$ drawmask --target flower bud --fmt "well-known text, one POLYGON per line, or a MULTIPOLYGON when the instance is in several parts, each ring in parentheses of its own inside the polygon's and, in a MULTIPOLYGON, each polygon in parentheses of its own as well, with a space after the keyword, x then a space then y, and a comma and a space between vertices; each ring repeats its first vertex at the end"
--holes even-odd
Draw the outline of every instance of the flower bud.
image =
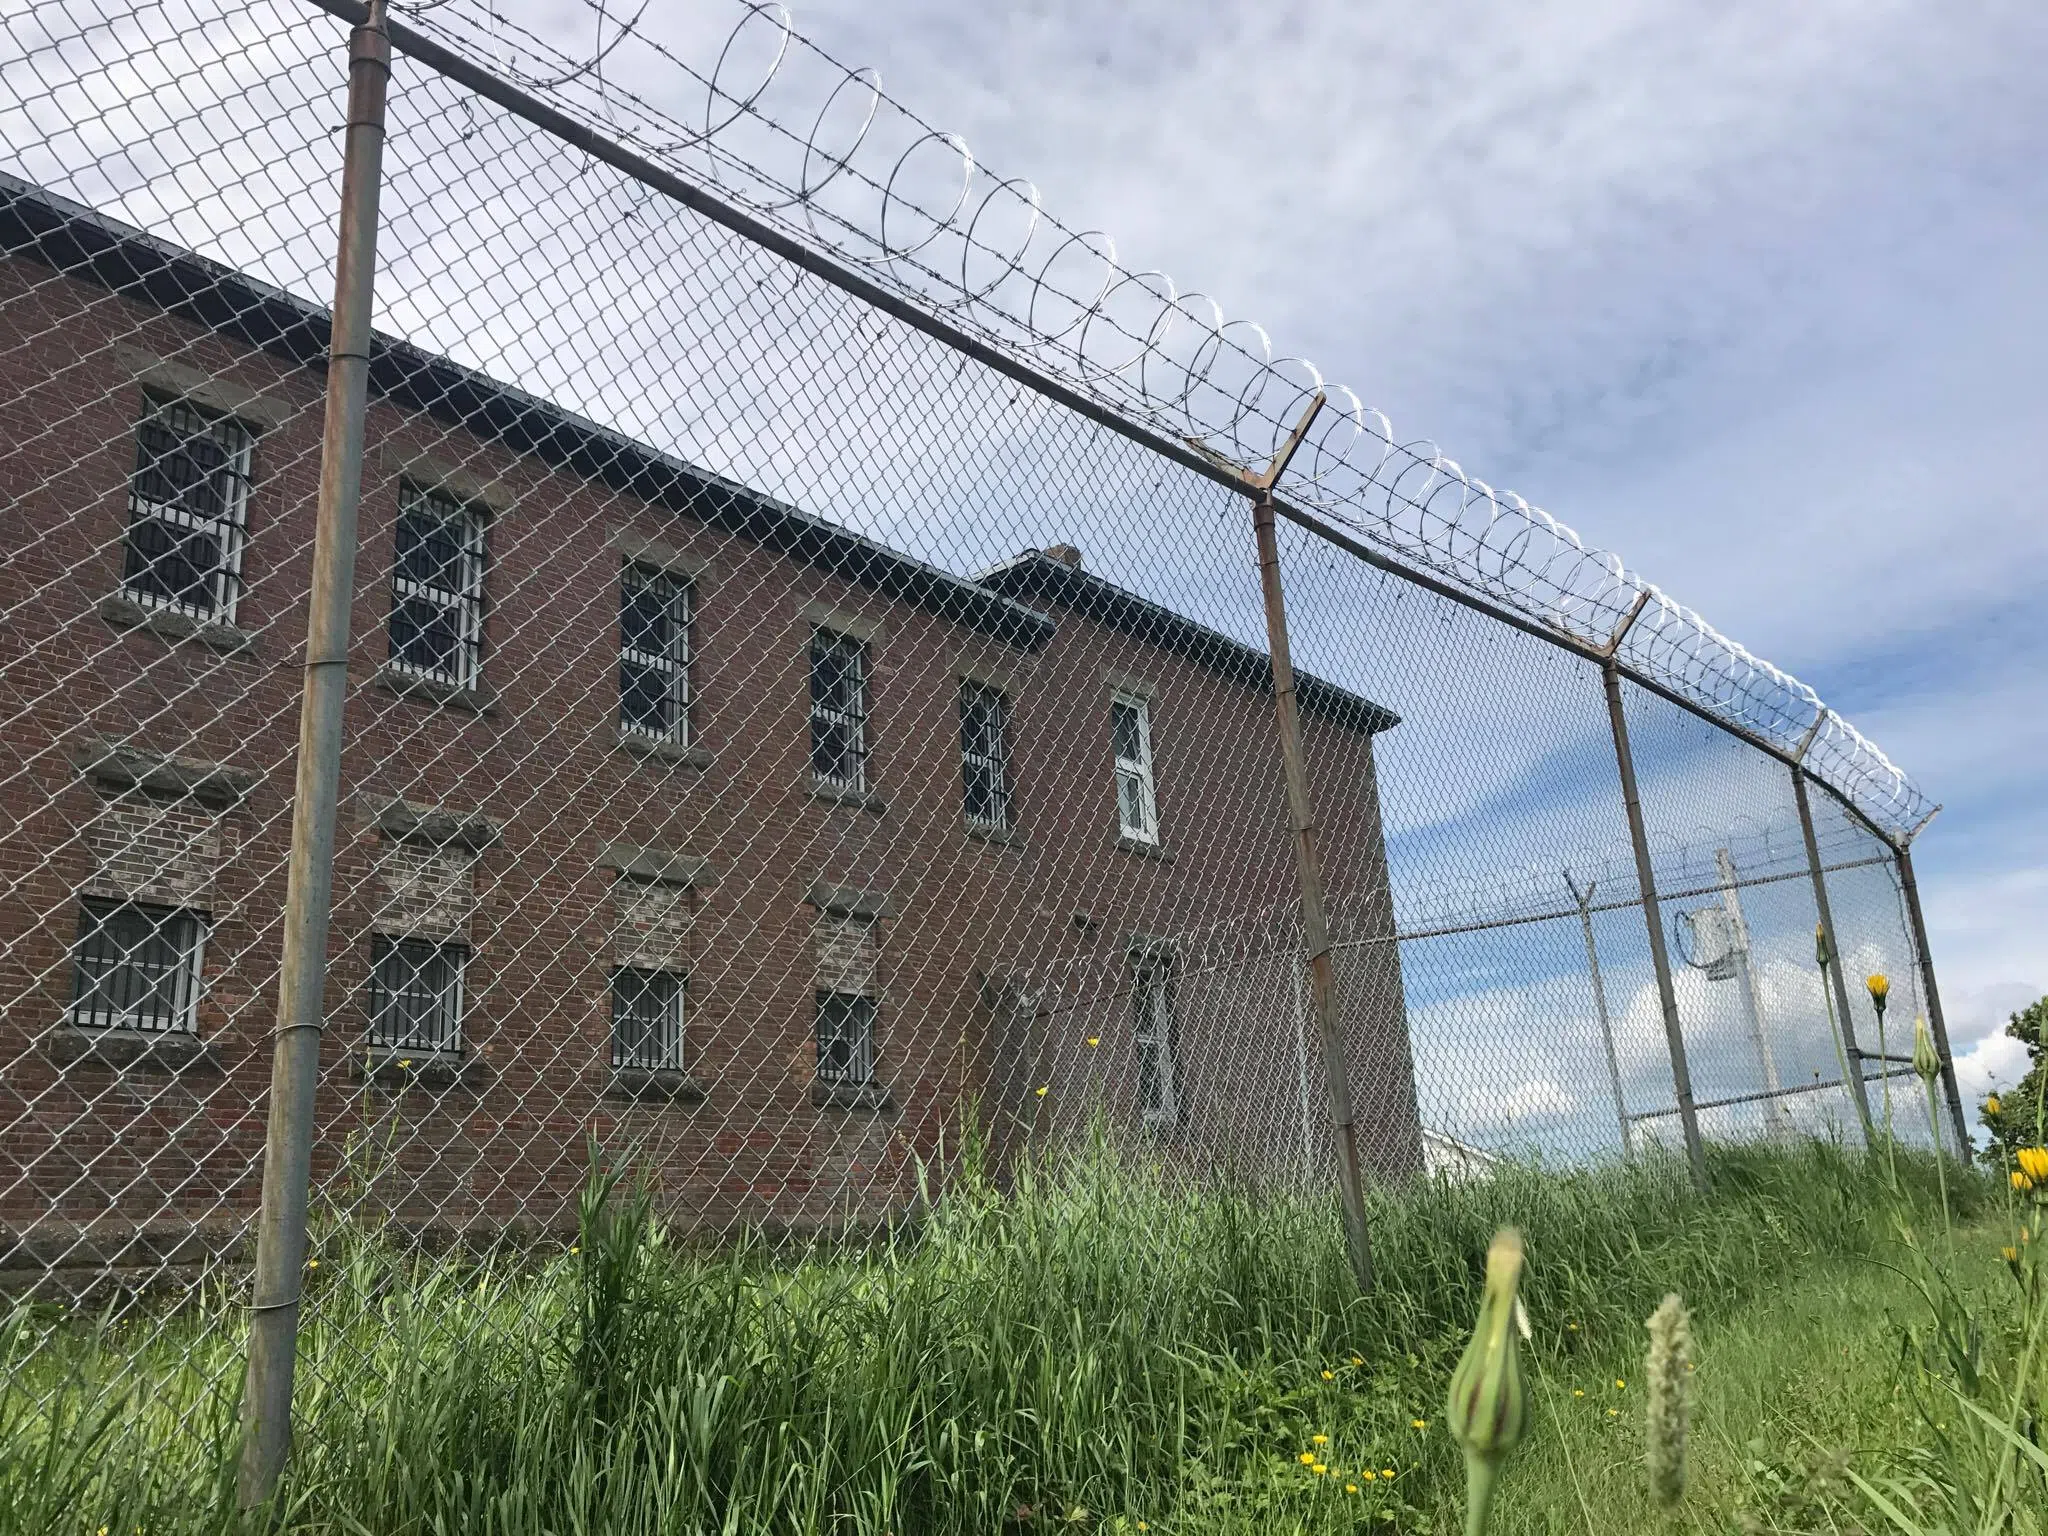
POLYGON ((1508 1227, 1497 1233, 1488 1252, 1484 1295, 1474 1333, 1453 1375, 1447 1399, 1446 1417, 1451 1433, 1465 1452, 1468 1490, 1466 1536, 1477 1536, 1483 1531, 1499 1465, 1523 1436, 1526 1420, 1525 1394, 1513 1325, 1524 1252, 1519 1232, 1508 1227))
POLYGON ((1983 1111, 1986 1116, 1995 1117, 2001 1113, 2002 1105, 1998 1095, 1994 1093, 1987 1097, 1983 1105, 1983 1111))
POLYGON ((1874 1008, 1880 1016, 1884 1013, 1888 1004, 1889 984, 1888 978, 1882 973, 1873 973, 1866 978, 1866 986, 1874 1008))
POLYGON ((1912 1058, 1913 1069, 1925 1084, 1931 1086, 1939 1072, 1939 1058, 1930 1032, 1924 1017, 1916 1016, 1914 1028, 1914 1040, 1912 1058))
POLYGON ((2016 1159, 2020 1169, 2035 1187, 2048 1187, 2048 1148, 2038 1147, 2028 1147, 2017 1150, 2016 1159))
POLYGON ((1825 927, 1818 922, 1814 930, 1816 963, 1823 968, 1830 964, 1831 954, 1825 927))
POLYGON ((1652 1498, 1663 1509, 1677 1505, 1686 1486, 1686 1438, 1688 1418, 1689 1317, 1679 1296, 1668 1294, 1647 1322, 1650 1341, 1646 1362, 1646 1465, 1652 1498))

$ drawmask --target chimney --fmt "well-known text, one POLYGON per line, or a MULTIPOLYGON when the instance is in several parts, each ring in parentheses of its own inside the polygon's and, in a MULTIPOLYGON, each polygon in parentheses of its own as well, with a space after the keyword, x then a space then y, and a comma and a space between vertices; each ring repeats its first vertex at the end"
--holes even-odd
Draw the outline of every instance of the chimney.
POLYGON ((1044 552, 1047 557, 1069 568, 1077 571, 1082 568, 1082 553, 1077 547, 1070 544, 1059 543, 1048 546, 1044 552))

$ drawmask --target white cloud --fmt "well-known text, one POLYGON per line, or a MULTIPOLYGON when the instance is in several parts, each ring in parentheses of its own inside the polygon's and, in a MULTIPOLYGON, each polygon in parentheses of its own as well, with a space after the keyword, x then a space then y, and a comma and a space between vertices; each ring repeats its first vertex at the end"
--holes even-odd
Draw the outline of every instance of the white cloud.
MULTIPOLYGON (((2048 130, 2048 10, 2014 0, 1978 7, 1973 24, 1936 27, 1905 3, 1677 5, 1652 14, 1608 3, 1410 8, 1036 4, 1009 8, 817 0, 797 21, 850 63, 879 62, 895 92, 942 128, 963 130, 995 173, 1031 175, 1067 224, 1110 228, 1129 267, 1161 266, 1252 318, 1491 481, 1516 485, 1742 640, 1832 691, 1950 808, 1918 854, 1954 1040, 1975 1074, 1999 1070, 2002 1017, 2048 981, 2048 818, 2031 787, 2048 742, 2043 635, 2032 600, 2048 573, 2048 525, 2035 508, 2048 390, 2031 348, 2048 308, 2040 263, 2048 212, 2034 157, 2048 130), (2016 620, 1987 642, 1984 615, 1999 605, 2016 620)), ((502 372, 574 394, 826 512, 952 558, 1090 527, 1117 574, 1158 552, 1124 483, 1090 484, 1095 463, 1068 464, 1030 507, 976 504, 986 463, 1037 425, 924 381, 930 433, 979 424, 983 453, 940 464, 910 437, 869 458, 847 451, 871 420, 842 401, 901 385, 917 360, 810 345, 815 374, 792 383, 786 356, 733 370, 731 327, 772 336, 634 249, 599 274, 638 285, 591 301, 605 325, 650 319, 662 342, 575 328, 584 356, 549 333, 582 296, 532 284, 524 319, 498 293, 521 279, 475 166, 411 166, 452 195, 387 201, 414 228, 388 245, 392 260, 431 258, 429 227, 465 228, 441 259, 482 258, 496 284, 388 286, 385 309, 502 372), (732 394, 695 413, 677 409, 737 373, 732 394), (671 366, 606 379, 619 356, 671 366)), ((1382 608, 1362 622, 1357 591, 1339 584, 1301 613, 1305 659, 1351 657, 1411 720, 1384 748, 1390 829, 1464 833, 1437 863, 1495 868, 1614 841, 1618 815, 1595 696, 1493 636, 1382 608)), ((1560 1019, 1589 1020, 1583 982, 1483 986, 1417 1012, 1418 1049, 1453 1083, 1481 1078, 1457 1114, 1494 1123, 1601 1113, 1587 1080, 1583 1027, 1562 1069, 1551 1037, 1560 1019)), ((175 233, 310 275, 299 287, 324 298, 324 202, 273 205, 229 170, 220 194, 173 209, 175 233)), ((1783 792, 1744 770, 1702 769, 1675 740, 1643 755, 1645 799, 1663 833, 1744 816, 1783 792)), ((1613 977, 1625 1087, 1647 1104, 1670 1092, 1660 1018, 1642 957, 1623 957, 1613 977)), ((1733 1093, 1755 1055, 1728 990, 1683 973, 1680 1007, 1733 1093)), ((1812 973, 1784 947, 1759 957, 1769 1013, 1801 1021, 1786 1061, 1808 1071, 1826 1042, 1812 973)), ((1204 596, 1211 623, 1248 618, 1215 578, 1244 564, 1222 541, 1154 564, 1158 582, 1204 596)), ((114 112, 63 149, 86 179, 130 174, 109 138, 150 128, 114 112)), ((1874 891, 1853 966, 1904 971, 1885 891, 1874 891)), ((277 163, 317 160, 316 199, 329 191, 328 112, 277 163)), ((708 64, 702 10, 649 13, 708 64)), ((299 48, 330 88, 331 57, 299 48)), ((238 53, 208 78, 244 78, 238 53)))
MULTIPOLYGON (((1495 484, 1510 483, 1841 704, 1949 809, 1915 851, 1955 1047, 1977 1072, 2006 1013, 2048 986, 2048 813, 2031 787, 2048 752, 2048 635, 2034 615, 2048 571, 2048 521, 2038 516, 2048 385, 2032 346, 2048 316, 2048 188, 2035 173, 2048 126, 2048 9, 1998 0, 1943 28, 1904 3, 1677 5, 1652 12, 1600 3, 1413 8, 1084 6, 1073 0, 963 12, 935 1, 879 7, 816 0, 798 20, 849 61, 881 63, 892 87, 1006 173, 1032 175, 1070 225, 1112 229, 1127 265, 1160 266, 1273 329, 1277 351, 1301 350, 1495 484)), ((1503 838, 1501 816, 1562 734, 1554 710, 1484 679, 1469 686, 1471 727, 1389 744, 1396 828, 1424 828, 1473 814, 1472 839, 1503 838)), ((1382 664, 1404 704, 1463 658, 1418 653, 1382 664)), ((1906 970, 1901 935, 1854 962, 1906 970)), ((1876 891, 1849 903, 1875 924, 1896 901, 1876 891)), ((1472 1018, 1520 1015, 1482 993, 1465 1000, 1472 1018)), ((1568 837, 1573 819, 1545 813, 1529 837, 1568 837)), ((1631 1029, 1662 1029, 1640 993, 1629 1002, 1631 1029)))

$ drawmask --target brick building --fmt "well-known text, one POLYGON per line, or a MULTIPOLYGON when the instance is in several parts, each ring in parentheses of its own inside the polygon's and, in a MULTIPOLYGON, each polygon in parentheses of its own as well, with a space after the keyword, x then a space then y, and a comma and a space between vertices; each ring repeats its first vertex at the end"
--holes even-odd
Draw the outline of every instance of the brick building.
MULTIPOLYGON (((897 1209, 974 1108, 1000 1149, 1102 1119, 1192 1164, 1265 1172, 1319 1158, 1321 1086, 1302 1039, 1293 875, 1264 655, 1097 577, 1064 545, 966 577, 942 571, 443 359, 380 339, 373 355, 315 1171, 326 1200, 456 1232, 563 1221, 582 1175, 586 1133, 639 1150, 679 1220, 810 1224, 897 1209)), ((259 1190, 319 446, 325 316, 293 298, 18 182, 0 179, 0 620, 5 636, 0 753, 0 1268, 113 1265, 212 1252, 244 1230, 259 1190)), ((1393 934, 1371 743, 1389 711, 1308 677, 1300 687, 1333 907, 1349 939, 1393 934)), ((1396 946, 1346 950, 1345 1033, 1369 1156, 1389 1176, 1421 1164, 1396 946)))

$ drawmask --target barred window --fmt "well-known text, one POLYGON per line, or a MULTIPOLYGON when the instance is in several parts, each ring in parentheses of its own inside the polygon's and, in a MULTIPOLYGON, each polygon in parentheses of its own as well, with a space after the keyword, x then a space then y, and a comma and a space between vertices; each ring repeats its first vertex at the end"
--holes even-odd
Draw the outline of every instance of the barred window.
POLYGON ((810 653, 810 757, 813 774, 826 784, 857 791, 866 788, 865 765, 867 753, 867 647, 860 640, 819 627, 813 631, 810 653))
POLYGON ((253 439, 249 429, 233 419, 205 413, 184 401, 151 401, 137 427, 137 457, 131 485, 121 589, 132 598, 222 623, 232 622, 239 593, 247 495, 253 439))
POLYGON ((611 972, 610 985, 612 1034, 611 1063, 616 1067, 681 1070, 683 1066, 683 1032, 685 997, 685 977, 662 970, 622 967, 611 972))
POLYGON ((972 825, 1006 832, 1010 825, 1010 792, 1007 763, 1008 700, 1000 690, 977 682, 962 681, 959 700, 964 816, 972 825))
POLYGON ((89 897, 82 900, 80 928, 75 953, 70 1019, 76 1025, 94 1028, 118 1028, 158 1032, 195 1030, 201 971, 201 954, 207 919, 202 913, 162 906, 89 897))
POLYGON ((1153 952, 1134 957, 1132 995, 1140 1112, 1146 1126, 1162 1128, 1178 1125, 1180 1116, 1177 1076, 1176 1035, 1172 987, 1172 964, 1169 955, 1153 952))
POLYGON ((685 745, 689 734, 689 670, 691 655, 692 592, 689 582, 664 571, 628 563, 623 570, 620 593, 620 728, 659 740, 685 745))
POLYGON ((370 1043, 376 1046, 432 1052, 459 1052, 462 1048, 463 981, 468 952, 465 946, 452 942, 373 935, 370 992, 370 1043))
POLYGON ((1154 785, 1148 702, 1140 696, 1121 693, 1112 695, 1111 720, 1120 834, 1132 840, 1149 844, 1158 842, 1158 821, 1154 785))
POLYGON ((485 535, 482 515, 445 494, 403 483, 394 547, 389 648, 390 660, 408 671, 467 689, 478 681, 482 622, 485 535))
POLYGON ((869 1083, 874 1073, 876 1002, 870 995, 820 990, 816 995, 817 1078, 823 1082, 855 1085, 869 1083))

